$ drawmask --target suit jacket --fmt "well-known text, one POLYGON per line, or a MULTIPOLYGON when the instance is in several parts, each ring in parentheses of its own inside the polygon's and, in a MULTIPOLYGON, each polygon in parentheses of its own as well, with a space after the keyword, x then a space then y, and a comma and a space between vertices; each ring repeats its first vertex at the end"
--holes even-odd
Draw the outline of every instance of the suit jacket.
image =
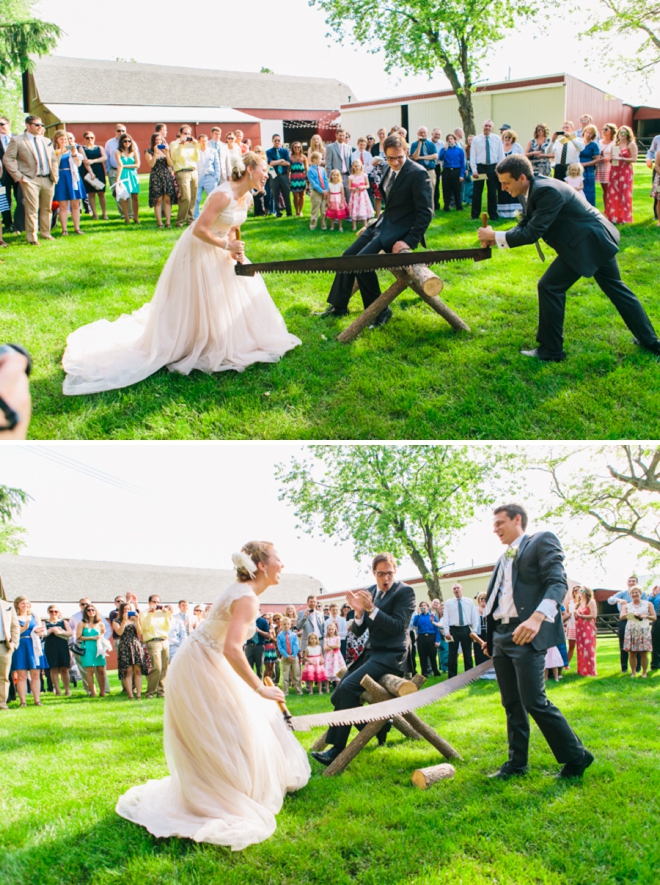
POLYGON ((536 176, 531 181, 527 199, 526 212, 517 227, 507 232, 506 237, 509 246, 514 247, 531 244, 542 238, 552 247, 571 269, 585 277, 591 277, 604 264, 617 254, 620 237, 619 231, 598 210, 579 198, 575 190, 563 182, 543 176, 536 176))
MULTIPOLYGON (((379 237, 382 248, 389 252, 396 241, 402 240, 413 250, 422 242, 425 233, 433 217, 433 197, 430 179, 426 170, 415 162, 407 159, 398 174, 386 198, 385 207, 379 219, 369 230, 379 237)), ((381 180, 380 187, 381 192, 385 195, 392 172, 389 168, 381 180)))
POLYGON ((326 149, 325 169, 329 180, 331 172, 336 169, 342 174, 342 151, 344 152, 345 158, 346 174, 350 174, 351 161, 353 150, 350 146, 345 143, 333 142, 326 149))
MULTIPOLYGON (((411 587, 400 582, 395 582, 385 595, 380 598, 377 604, 378 612, 374 619, 365 614, 359 626, 354 620, 350 630, 358 636, 369 630, 369 640, 365 653, 368 658, 384 664, 393 670, 403 672, 409 648, 409 626, 415 610, 416 604, 414 591, 411 587)), ((375 601, 379 591, 376 585, 366 589, 375 601)))
MULTIPOLYGON (((24 178, 30 180, 36 178, 38 169, 36 149, 34 147, 32 139, 26 132, 12 137, 5 151, 3 164, 14 180, 19 181, 24 178)), ((43 140, 45 149, 50 165, 50 177, 53 182, 57 182, 59 175, 59 163, 52 144, 48 144, 43 140)))
MULTIPOLYGON (((520 619, 525 620, 531 616, 541 602, 546 599, 555 601, 557 605, 557 613, 553 622, 544 621, 532 643, 534 649, 541 650, 564 643, 565 637, 562 621, 560 607, 568 591, 568 583, 563 565, 564 553, 558 538, 552 532, 542 532, 523 538, 518 548, 518 553, 513 565, 512 573, 514 602, 520 619)), ((492 642, 495 623, 492 613, 487 616, 487 636, 488 652, 492 654, 492 642)), ((492 593, 497 589, 495 585, 499 572, 499 560, 491 577, 487 591, 487 605, 492 593)), ((495 603, 493 610, 498 607, 495 603)))
POLYGON ((302 651, 306 650, 309 634, 315 631, 319 639, 321 645, 325 634, 325 618, 322 612, 315 612, 316 617, 311 617, 309 609, 305 609, 298 614, 296 629, 303 632, 300 638, 300 646, 302 651))
POLYGON ((0 600, 0 616, 2 619, 4 630, 5 640, 11 653, 18 647, 20 640, 20 626, 16 612, 13 603, 10 603, 5 600, 0 600))

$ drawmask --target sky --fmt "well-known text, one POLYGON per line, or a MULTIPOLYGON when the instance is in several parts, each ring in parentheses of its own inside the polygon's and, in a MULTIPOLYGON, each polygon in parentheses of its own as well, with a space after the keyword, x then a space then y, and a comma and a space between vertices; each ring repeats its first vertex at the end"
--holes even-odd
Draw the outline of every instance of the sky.
MULTIPOLYGON (((0 484, 21 488, 33 497, 18 521, 29 531, 23 555, 208 568, 231 569, 231 554, 251 539, 273 540, 289 572, 313 575, 331 592, 359 586, 370 578, 366 563, 356 564, 350 543, 336 546, 331 539, 321 539, 296 532, 293 508, 278 499, 279 489, 274 467, 306 452, 301 443, 76 443, 4 443, 0 449, 0 484)), ((445 559, 457 568, 495 562, 503 548, 492 532, 492 515, 485 510, 466 528, 445 559)), ((620 588, 635 565, 640 546, 625 541, 607 557, 605 571, 568 555, 567 567, 570 577, 597 586, 620 588)), ((524 494, 517 497, 530 511, 530 532, 547 526, 534 525, 534 505, 548 493, 548 480, 537 471, 526 479, 524 494)), ((403 561, 398 572, 403 579, 418 573, 410 561, 403 561)), ((530 444, 520 444, 519 450, 530 448, 530 444)))
MULTIPOLYGON (((303 0, 251 0, 247 6, 226 0, 198 0, 187 11, 172 0, 162 0, 156 5, 144 3, 122 11, 118 19, 106 4, 90 4, 83 13, 80 5, 53 0, 40 0, 38 8, 43 19, 57 23, 66 33, 56 49, 55 55, 112 60, 119 58, 143 63, 164 64, 237 71, 258 71, 264 66, 279 74, 338 78, 349 85, 359 101, 449 87, 444 75, 407 77, 385 75, 382 54, 371 55, 365 49, 343 46, 325 36, 328 30, 322 11, 303 0)), ((482 80, 496 81, 567 72, 633 104, 660 104, 660 68, 649 93, 639 81, 630 83, 613 71, 601 44, 593 40, 580 41, 576 35, 597 16, 598 0, 586 0, 571 9, 568 3, 562 3, 561 14, 551 12, 547 32, 542 33, 538 24, 525 24, 494 47, 482 69, 482 80)), ((633 57, 641 41, 634 37, 622 47, 633 57)))

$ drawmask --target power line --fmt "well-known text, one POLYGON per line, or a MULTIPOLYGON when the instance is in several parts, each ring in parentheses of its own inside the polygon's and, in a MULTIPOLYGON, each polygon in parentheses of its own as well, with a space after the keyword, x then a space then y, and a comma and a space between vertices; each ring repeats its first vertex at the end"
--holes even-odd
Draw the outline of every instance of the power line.
POLYGON ((146 498, 154 497, 146 489, 101 470, 90 466, 60 452, 55 451, 50 447, 35 444, 19 446, 25 450, 65 467, 124 491, 146 498))

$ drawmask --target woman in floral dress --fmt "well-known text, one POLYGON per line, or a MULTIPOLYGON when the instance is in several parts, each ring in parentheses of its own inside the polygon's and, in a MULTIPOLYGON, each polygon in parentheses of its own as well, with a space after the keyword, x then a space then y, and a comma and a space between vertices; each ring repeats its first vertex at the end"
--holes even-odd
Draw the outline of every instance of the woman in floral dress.
POLYGON ((646 678, 647 674, 649 653, 652 649, 652 637, 651 630, 652 622, 656 620, 655 610, 652 602, 642 599, 642 592, 640 587, 636 586, 629 589, 632 602, 623 604, 619 619, 627 621, 624 637, 623 650, 629 652, 630 658, 631 674, 633 678, 637 676, 637 656, 641 654, 642 677, 646 678))
POLYGON ((591 589, 582 585, 580 589, 580 605, 575 612, 575 623, 576 643, 578 662, 578 674, 584 676, 596 676, 596 628, 597 606, 591 589))
POLYGON ((178 204, 176 181, 173 175, 169 147, 162 132, 152 133, 150 147, 146 149, 147 161, 150 168, 149 187, 149 206, 155 210, 157 226, 162 229, 162 211, 163 205, 165 210, 165 227, 171 228, 171 206, 178 204))
POLYGON ((638 150, 632 130, 628 126, 623 126, 617 131, 616 142, 611 155, 611 168, 605 213, 608 219, 614 224, 633 223, 633 168, 638 156, 638 150))
POLYGON ((134 699, 134 691, 137 699, 141 699, 142 687, 142 676, 147 676, 149 672, 146 656, 142 643, 142 632, 137 611, 134 608, 132 603, 125 602, 120 604, 118 611, 118 617, 113 622, 113 631, 119 639, 117 652, 118 668, 118 675, 129 698, 134 699))

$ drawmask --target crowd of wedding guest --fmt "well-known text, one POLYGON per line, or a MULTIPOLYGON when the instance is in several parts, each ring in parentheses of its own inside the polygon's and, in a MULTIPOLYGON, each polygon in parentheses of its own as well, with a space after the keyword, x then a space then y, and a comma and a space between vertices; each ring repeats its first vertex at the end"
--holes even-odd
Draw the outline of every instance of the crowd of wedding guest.
MULTIPOLYGON (((7 702, 16 700, 25 708, 30 695, 34 704, 40 706, 45 692, 68 696, 79 681, 89 697, 110 695, 106 658, 114 650, 123 694, 132 700, 165 696, 168 666, 187 637, 203 622, 212 606, 181 599, 176 607, 162 604, 159 596, 153 593, 141 608, 135 595, 129 592, 114 599, 114 608, 105 615, 86 597, 80 598, 77 612, 65 617, 59 606, 51 604, 44 619, 34 613, 30 600, 22 594, 12 602, 0 601, 0 709, 7 709, 7 702)), ((305 607, 287 606, 285 612, 265 612, 257 617, 254 634, 247 640, 243 651, 259 678, 269 677, 285 691, 330 693, 349 665, 361 655, 368 641, 368 629, 359 638, 349 629, 355 615, 348 604, 325 603, 310 594, 305 607)), ((410 640, 405 676, 457 676, 459 654, 465 671, 488 660, 485 650, 486 628, 486 592, 479 593, 475 599, 465 596, 461 583, 454 583, 450 599, 420 602, 409 626, 410 640)), ((610 595, 606 602, 617 612, 621 672, 645 678, 649 670, 660 670, 660 583, 646 593, 632 574, 624 591, 610 595)), ((546 677, 558 680, 576 664, 578 676, 597 676, 597 607, 591 587, 574 585, 560 607, 567 642, 546 651, 546 677)), ((486 678, 495 678, 492 669, 486 678)))
MULTIPOLYGON (((23 133, 12 135, 9 120, 0 115, 0 246, 6 246, 2 231, 24 232, 29 244, 54 239, 52 232, 59 226, 62 237, 69 233, 69 215, 74 235, 82 235, 81 218, 88 213, 95 221, 108 219, 108 191, 126 225, 140 224, 140 170, 149 172, 148 205, 153 210, 158 228, 182 227, 193 222, 212 189, 231 178, 232 167, 249 149, 261 155, 270 167, 265 192, 254 193, 254 214, 303 217, 308 196, 310 229, 342 229, 345 222, 354 230, 380 215, 383 204, 380 182, 387 167, 383 144, 387 134, 398 133, 408 141, 407 130, 396 126, 352 139, 350 132, 339 126, 334 140, 327 143, 316 133, 307 145, 295 140, 286 147, 280 135, 274 135, 269 148, 253 145, 240 129, 223 134, 218 126, 194 137, 191 126, 181 125, 172 140, 166 124, 156 124, 148 146, 143 146, 144 157, 124 124, 116 124, 114 137, 98 145, 93 131, 85 131, 80 145, 64 127, 48 134, 40 117, 28 115, 23 133)), ((480 219, 485 188, 489 219, 513 218, 521 205, 499 186, 496 163, 515 152, 530 158, 536 174, 553 175, 575 189, 580 198, 595 206, 597 185, 601 185, 604 215, 616 225, 633 222, 633 179, 639 152, 632 128, 607 123, 599 130, 585 113, 577 130, 570 120, 553 133, 546 123, 539 123, 528 141, 505 122, 498 129, 492 120, 484 121, 479 134, 466 136, 460 127, 443 137, 440 128, 419 127, 408 149, 409 157, 428 171, 437 212, 470 210, 472 219, 480 219)), ((651 195, 657 220, 660 206, 660 136, 655 137, 646 155, 646 165, 653 170, 651 195)))

